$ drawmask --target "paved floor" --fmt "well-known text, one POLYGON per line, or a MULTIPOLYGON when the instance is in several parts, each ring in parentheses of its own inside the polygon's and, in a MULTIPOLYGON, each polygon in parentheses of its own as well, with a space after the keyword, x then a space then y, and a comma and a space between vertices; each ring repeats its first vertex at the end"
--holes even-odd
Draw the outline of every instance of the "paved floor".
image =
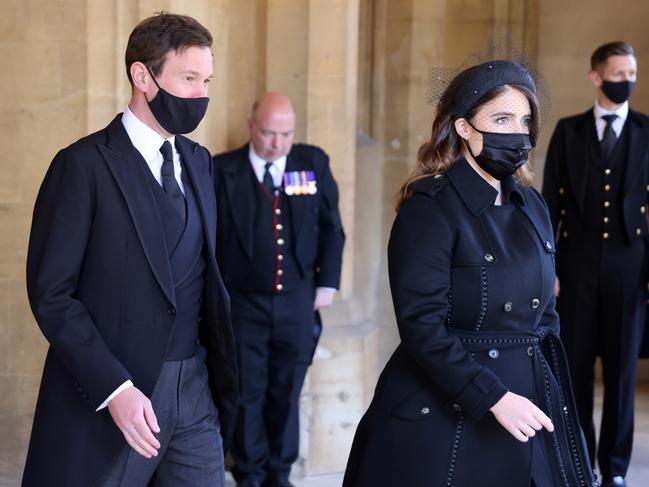
MULTIPOLYGON (((627 477, 629 487, 642 487, 649 486, 649 384, 644 384, 639 386, 636 402, 636 421, 634 451, 631 467, 627 477)), ((24 454, 17 454, 18 449, 22 450, 27 438, 12 438, 0 437, 0 487, 18 487, 24 461, 24 454)), ((297 487, 339 487, 342 482, 342 474, 296 479, 292 479, 297 487)), ((5 418, 0 417, 0 431, 2 431, 2 419, 11 420, 10 416, 5 418)), ((596 413, 598 416, 601 403, 601 399, 596 404, 597 409, 596 413)), ((231 487, 235 484, 230 480, 227 487, 231 487)), ((24 419, 31 425, 31 417, 24 419)), ((597 396, 601 397, 601 390, 597 396)))

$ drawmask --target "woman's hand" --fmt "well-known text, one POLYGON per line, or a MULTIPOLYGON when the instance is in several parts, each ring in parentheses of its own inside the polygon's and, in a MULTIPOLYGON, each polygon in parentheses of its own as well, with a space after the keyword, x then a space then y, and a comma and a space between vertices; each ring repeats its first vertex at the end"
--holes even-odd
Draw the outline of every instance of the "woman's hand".
POLYGON ((508 391, 490 410, 494 415, 498 422, 518 440, 522 442, 527 442, 529 438, 534 436, 536 432, 544 428, 550 432, 554 431, 554 427, 549 417, 528 399, 524 397, 508 391))

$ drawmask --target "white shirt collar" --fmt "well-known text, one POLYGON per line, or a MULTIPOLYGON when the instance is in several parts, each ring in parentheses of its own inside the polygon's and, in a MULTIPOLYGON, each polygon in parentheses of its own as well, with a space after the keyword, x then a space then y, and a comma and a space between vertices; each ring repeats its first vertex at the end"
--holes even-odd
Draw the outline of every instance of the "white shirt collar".
POLYGON ((168 140, 175 152, 175 136, 165 139, 159 134, 144 123, 133 113, 127 104, 121 119, 123 125, 132 143, 147 163, 153 160, 159 153, 160 148, 165 140, 168 140))
POLYGON ((254 150, 251 142, 249 145, 249 159, 253 169, 259 181, 263 181, 263 176, 265 172, 265 164, 268 162, 273 162, 273 165, 270 170, 272 176, 276 187, 280 187, 282 185, 282 181, 286 166, 287 156, 283 156, 274 161, 267 161, 260 157, 254 150))
POLYGON ((626 120, 629 110, 629 105, 628 101, 625 102, 616 109, 617 110, 611 111, 607 110, 600 105, 595 99, 594 108, 594 116, 596 120, 601 119, 604 115, 613 114, 617 115, 622 122, 626 120))

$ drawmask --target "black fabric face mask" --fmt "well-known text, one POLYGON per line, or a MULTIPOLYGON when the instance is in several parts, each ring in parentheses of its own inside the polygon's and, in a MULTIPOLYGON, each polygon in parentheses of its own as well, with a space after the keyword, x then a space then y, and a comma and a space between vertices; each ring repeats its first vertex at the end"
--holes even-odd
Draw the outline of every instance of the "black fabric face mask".
POLYGON ((170 134, 185 134, 193 131, 198 125, 205 115, 209 101, 209 97, 187 98, 183 98, 175 96, 161 88, 150 71, 149 72, 152 78, 159 90, 155 97, 151 100, 147 100, 150 109, 159 124, 170 134))
POLYGON ((608 99, 617 104, 621 104, 627 101, 633 91, 635 83, 630 81, 613 82, 611 81, 604 80, 601 89, 608 99))
POLYGON ((511 175, 528 161, 529 153, 533 147, 530 139, 529 134, 517 133, 496 133, 480 131, 467 121, 467 123, 483 136, 483 148, 479 155, 474 155, 467 140, 465 144, 470 154, 482 169, 498 180, 502 180, 511 175))

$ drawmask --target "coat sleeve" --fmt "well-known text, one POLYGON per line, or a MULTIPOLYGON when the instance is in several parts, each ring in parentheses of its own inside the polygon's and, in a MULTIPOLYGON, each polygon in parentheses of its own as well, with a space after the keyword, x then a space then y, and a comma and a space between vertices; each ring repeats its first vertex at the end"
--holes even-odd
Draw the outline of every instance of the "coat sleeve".
POLYGON ((452 230, 443 211, 430 196, 417 193, 404 202, 394 223, 388 247, 388 265, 391 291, 401 340, 407 351, 435 385, 460 406, 467 417, 476 420, 482 417, 508 390, 490 369, 472 360, 458 338, 449 334, 445 325, 448 309, 448 300, 454 239, 452 230))
POLYGON ((339 201, 338 188, 330 169, 328 156, 323 152, 318 150, 323 166, 319 176, 319 189, 321 193, 318 222, 319 229, 318 246, 316 262, 316 287, 322 287, 339 288, 342 264, 342 256, 345 238, 338 205, 339 201))
POLYGON ((79 157, 72 155, 68 149, 57 154, 46 175, 36 200, 28 249, 26 278, 29 301, 36 320, 52 349, 65 366, 79 391, 95 409, 121 384, 132 378, 125 368, 108 347, 84 305, 79 298, 77 289, 92 229, 94 192, 79 157))
POLYGON ((547 204, 552 225, 553 235, 556 237, 561 217, 560 211, 562 206, 561 204, 563 180, 563 174, 565 161, 563 155, 565 139, 561 122, 559 122, 552 135, 547 152, 544 171, 543 185, 542 194, 547 204))

